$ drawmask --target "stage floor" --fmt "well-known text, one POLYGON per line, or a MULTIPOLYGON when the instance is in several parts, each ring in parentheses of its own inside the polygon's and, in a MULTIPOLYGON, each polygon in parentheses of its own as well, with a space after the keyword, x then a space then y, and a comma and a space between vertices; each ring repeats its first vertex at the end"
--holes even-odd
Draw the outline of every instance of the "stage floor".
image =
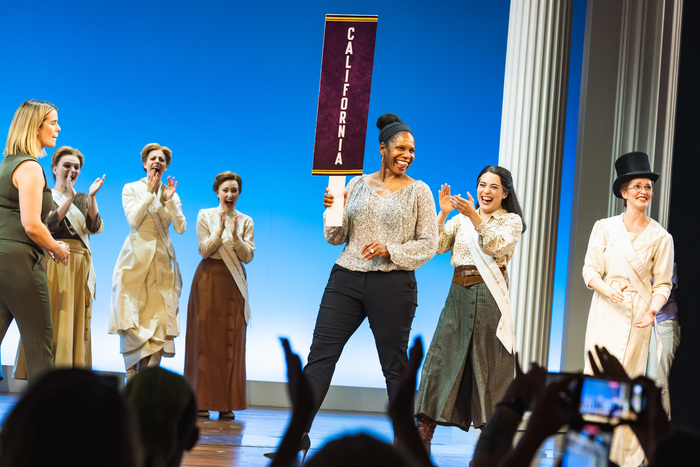
MULTIPOLYGON (((199 441, 193 450, 185 455, 181 466, 222 466, 251 467, 266 466, 270 463, 262 454, 275 450, 288 424, 289 414, 288 410, 263 407, 252 407, 247 410, 236 412, 236 420, 216 420, 217 414, 212 411, 210 419, 199 418, 199 424, 201 432, 199 441)), ((321 411, 316 418, 310 436, 312 444, 309 456, 322 447, 325 442, 345 433, 367 432, 383 440, 390 442, 394 438, 390 422, 385 414, 350 412, 321 411)), ((441 467, 467 466, 481 431, 473 429, 466 433, 458 429, 438 426, 434 435, 432 447, 432 460, 435 465, 441 467)), ((558 440, 550 439, 541 447, 532 466, 553 466, 557 453, 558 440)), ((17 396, 13 394, 0 394, 0 415, 3 419, 16 402, 17 396)))

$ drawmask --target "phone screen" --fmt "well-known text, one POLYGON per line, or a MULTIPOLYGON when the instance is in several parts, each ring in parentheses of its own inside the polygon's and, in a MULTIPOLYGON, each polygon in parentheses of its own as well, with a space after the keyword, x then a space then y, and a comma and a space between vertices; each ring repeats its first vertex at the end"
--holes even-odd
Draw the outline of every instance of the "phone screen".
POLYGON ((613 419, 624 420, 636 420, 637 416, 635 411, 640 411, 642 407, 642 395, 640 386, 629 381, 621 381, 601 378, 585 377, 582 384, 580 402, 580 412, 585 420, 602 422, 613 419), (632 399, 635 405, 633 408, 632 399))
POLYGON ((565 448, 563 453, 561 467, 607 467, 611 443, 612 435, 611 428, 602 426, 595 423, 584 423, 580 429, 571 429, 567 432, 565 448))

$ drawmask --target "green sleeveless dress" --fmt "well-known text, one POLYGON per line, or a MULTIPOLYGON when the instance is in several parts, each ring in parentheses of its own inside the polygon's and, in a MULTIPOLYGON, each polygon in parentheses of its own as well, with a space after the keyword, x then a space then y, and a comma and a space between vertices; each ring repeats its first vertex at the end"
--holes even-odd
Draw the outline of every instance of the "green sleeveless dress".
MULTIPOLYGON (((16 155, 6 156, 0 164, 0 344, 13 318, 17 321, 27 359, 28 380, 53 367, 52 346, 53 329, 51 319, 50 304, 46 274, 43 266, 44 250, 31 240, 22 226, 19 203, 19 192, 12 182, 13 173, 21 163, 29 160, 37 161, 34 157, 21 153, 16 155)), ((44 221, 52 206, 52 197, 51 192, 46 183, 43 190, 41 216, 44 221)))

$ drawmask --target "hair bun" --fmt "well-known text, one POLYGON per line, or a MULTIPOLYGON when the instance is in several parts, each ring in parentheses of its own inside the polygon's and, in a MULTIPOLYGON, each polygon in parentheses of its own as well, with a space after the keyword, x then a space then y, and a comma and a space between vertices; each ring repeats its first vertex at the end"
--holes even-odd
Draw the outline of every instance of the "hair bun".
POLYGON ((379 130, 382 130, 386 126, 392 123, 404 123, 396 114, 390 113, 385 113, 378 118, 376 125, 379 130))

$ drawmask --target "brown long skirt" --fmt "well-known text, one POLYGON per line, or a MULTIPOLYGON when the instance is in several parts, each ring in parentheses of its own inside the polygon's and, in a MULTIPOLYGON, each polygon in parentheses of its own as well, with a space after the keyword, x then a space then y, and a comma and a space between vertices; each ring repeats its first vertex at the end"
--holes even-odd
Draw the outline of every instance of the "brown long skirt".
POLYGON ((246 335, 246 325, 244 313, 244 299, 223 260, 207 258, 200 263, 194 276, 189 299, 186 338, 185 367, 185 376, 190 382, 195 391, 199 410, 225 411, 247 409, 245 357, 246 335))

